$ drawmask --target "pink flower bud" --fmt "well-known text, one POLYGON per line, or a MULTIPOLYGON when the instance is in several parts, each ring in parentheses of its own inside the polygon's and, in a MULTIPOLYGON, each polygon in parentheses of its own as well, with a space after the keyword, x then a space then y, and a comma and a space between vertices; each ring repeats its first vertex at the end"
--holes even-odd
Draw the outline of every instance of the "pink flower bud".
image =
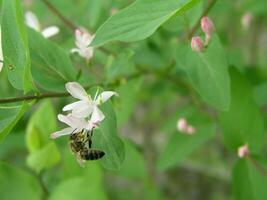
POLYGON ((251 12, 247 12, 242 16, 241 20, 241 24, 244 29, 248 29, 251 25, 251 24, 253 17, 252 13, 251 12))
POLYGON ((207 35, 211 37, 213 33, 215 30, 215 29, 214 25, 212 21, 209 17, 205 16, 201 18, 201 27, 203 32, 207 35))
POLYGON ((249 149, 247 144, 244 145, 238 148, 238 157, 242 158, 248 155, 249 155, 249 149))
POLYGON ((177 123, 177 128, 180 132, 184 132, 187 128, 187 120, 184 118, 180 118, 177 123))
POLYGON ((191 43, 191 47, 193 51, 200 52, 204 50, 204 45, 202 39, 198 36, 194 37, 192 37, 191 43))
POLYGON ((193 126, 189 125, 186 130, 187 134, 192 135, 196 132, 195 128, 193 126))

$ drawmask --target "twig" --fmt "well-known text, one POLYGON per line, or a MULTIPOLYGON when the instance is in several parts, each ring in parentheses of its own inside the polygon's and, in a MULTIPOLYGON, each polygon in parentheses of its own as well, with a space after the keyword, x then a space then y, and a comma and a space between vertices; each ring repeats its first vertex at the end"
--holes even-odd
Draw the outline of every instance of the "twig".
MULTIPOLYGON (((38 100, 47 98, 51 98, 64 97, 69 96, 71 95, 67 92, 58 93, 56 92, 52 93, 46 93, 38 95, 23 96, 10 98, 0 99, 0 103, 8 103, 24 101, 33 100, 38 100)), ((92 84, 90 85, 85 87, 85 89, 89 89, 89 88, 102 84, 92 84)))
POLYGON ((60 18, 65 25, 73 31, 75 31, 77 28, 73 23, 64 16, 63 15, 60 11, 49 2, 49 0, 43 0, 43 2, 51 11, 52 12, 59 18, 60 18))
POLYGON ((201 20, 202 17, 207 15, 212 8, 215 4, 217 1, 218 0, 210 0, 208 5, 204 11, 203 12, 201 16, 191 30, 188 35, 188 39, 190 40, 193 36, 195 32, 196 32, 199 27, 201 20))
MULTIPOLYGON (((177 78, 171 77, 171 75, 164 72, 151 71, 149 70, 143 69, 139 67, 137 72, 127 75, 123 77, 119 77, 105 84, 103 83, 96 83, 83 87, 87 90, 93 87, 97 86, 101 86, 110 87, 119 84, 121 79, 125 79, 128 81, 136 78, 143 75, 154 75, 159 76, 163 78, 165 78, 170 81, 177 86, 182 87, 188 88, 189 86, 182 82, 177 80, 177 78)), ((16 97, 0 99, 0 104, 3 103, 10 103, 23 101, 34 100, 38 100, 42 99, 49 98, 66 97, 71 95, 67 92, 48 92, 50 93, 45 93, 37 95, 33 95, 16 97)))
POLYGON ((267 176, 267 170, 256 161, 252 156, 248 156, 249 161, 251 161, 251 162, 258 171, 266 178, 267 176))

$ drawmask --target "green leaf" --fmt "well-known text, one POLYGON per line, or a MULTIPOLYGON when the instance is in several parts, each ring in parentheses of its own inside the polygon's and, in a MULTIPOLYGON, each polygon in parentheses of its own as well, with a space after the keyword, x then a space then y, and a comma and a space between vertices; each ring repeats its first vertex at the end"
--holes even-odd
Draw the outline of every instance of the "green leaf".
POLYGON ((26 133, 26 141, 27 147, 30 152, 33 152, 40 149, 47 144, 50 140, 49 136, 52 132, 56 130, 57 126, 56 115, 52 105, 51 101, 46 100, 41 103, 38 108, 32 115, 27 126, 26 133))
POLYGON ((232 98, 230 107, 229 111, 220 113, 220 120, 222 128, 224 142, 227 147, 235 151, 238 147, 247 143, 251 151, 256 152, 260 151, 263 145, 264 139, 264 127, 263 118, 260 112, 259 108, 255 102, 252 95, 252 89, 250 85, 244 77, 234 68, 231 69, 231 92, 232 98))
POLYGON ((195 52, 191 49, 189 44, 185 47, 178 48, 176 62, 177 60, 178 67, 185 71, 187 75, 193 86, 203 99, 206 102, 217 109, 222 110, 228 110, 230 103, 230 80, 228 71, 228 67, 224 51, 217 36, 214 35, 210 44, 207 49, 203 52, 195 52))
POLYGON ((27 159, 27 164, 38 173, 45 169, 50 168, 55 165, 60 161, 60 154, 54 142, 48 137, 52 132, 56 130, 56 115, 52 105, 50 101, 46 100, 47 101, 43 101, 36 111, 32 115, 29 121, 26 132, 26 141, 27 147, 30 153, 27 159))
POLYGON ((125 84, 123 84, 118 88, 116 89, 118 93, 120 98, 117 101, 119 102, 116 111, 117 118, 119 128, 120 127, 126 122, 127 122, 133 112, 138 99, 138 95, 140 91, 140 87, 143 81, 143 79, 135 79, 130 81, 125 84))
POLYGON ((76 199, 83 200, 87 200, 91 198, 95 200, 104 200, 108 199, 102 186, 98 184, 92 179, 89 178, 91 177, 83 176, 82 177, 78 177, 69 179, 62 182, 55 188, 49 199, 50 200, 60 200, 58 199, 71 200, 76 199))
POLYGON ((114 61, 110 66, 107 66, 106 78, 107 82, 109 82, 119 77, 125 76, 135 71, 133 63, 131 60, 133 56, 134 52, 132 50, 128 49, 127 49, 118 55, 114 61))
POLYGON ((119 41, 129 42, 136 41, 144 39, 148 37, 156 31, 156 29, 169 19, 176 14, 179 15, 183 14, 184 12, 200 1, 198 0, 142 0, 137 0, 132 4, 109 18, 101 27, 97 30, 95 38, 91 45, 94 46, 99 46, 104 44, 110 41, 118 40, 119 41))
POLYGON ((259 106, 263 106, 267 104, 267 92, 266 94, 267 88, 267 84, 266 82, 261 84, 260 84, 256 86, 253 90, 253 93, 255 100, 259 106))
POLYGON ((51 168, 52 167, 57 164, 60 160, 60 154, 54 142, 50 142, 47 144, 41 149, 34 152, 30 154, 27 158, 27 165, 33 169, 38 173, 40 173, 42 170, 51 168))
POLYGON ((2 44, 4 59, 4 68, 7 72, 9 81, 15 89, 23 90, 25 94, 30 91, 33 87, 32 79, 30 71, 30 55, 29 53, 27 37, 25 29, 24 17, 21 6, 21 0, 4 0, 2 10, 2 20, 1 24, 2 36, 2 44))
POLYGON ((179 164, 181 162, 190 154, 195 150, 199 148, 203 145, 214 136, 215 130, 215 126, 213 125, 204 125, 206 126, 199 127, 197 128, 197 132, 193 135, 187 135, 179 133, 175 133, 170 139, 165 148, 160 155, 157 165, 158 169, 163 171, 179 164))
POLYGON ((28 109, 29 107, 27 103, 23 103, 22 105, 9 109, 0 109, 0 142, 5 138, 14 127, 20 119, 28 109))
POLYGON ((96 147, 102 150, 106 153, 104 157, 101 160, 102 165, 107 169, 113 170, 117 170, 120 169, 125 157, 125 148, 123 143, 121 139, 118 137, 117 132, 117 122, 115 113, 112 107, 112 103, 106 102, 101 107, 101 109, 105 115, 105 118, 103 122, 101 122, 99 129, 96 130, 94 134, 93 143, 93 147, 95 141, 96 147))
POLYGON ((30 50, 32 65, 32 72, 34 80, 38 83, 39 86, 46 90, 51 91, 65 91, 65 83, 69 81, 73 81, 76 79, 77 73, 74 69, 72 65, 71 61, 68 55, 58 46, 52 42, 46 39, 39 33, 29 28, 28 30, 30 50))
POLYGON ((1 199, 6 200, 10 199, 14 200, 18 200, 22 199, 40 200, 42 196, 42 191, 37 179, 27 172, 22 170, 6 164, 2 162, 0 162, 0 187, 1 199))
POLYGON ((125 146, 125 159, 119 171, 116 171, 116 174, 130 178, 144 178, 146 175, 146 171, 144 159, 141 154, 131 142, 127 141, 126 140, 124 144, 125 146))
MULTIPOLYGON (((233 170, 233 188, 235 200, 261 200, 265 199, 267 195, 267 191, 266 188, 267 182, 266 173, 260 170, 265 170, 267 169, 262 166, 254 163, 254 164, 247 159, 241 159, 237 161, 233 170)), ((256 159, 255 162, 259 162, 256 159)))

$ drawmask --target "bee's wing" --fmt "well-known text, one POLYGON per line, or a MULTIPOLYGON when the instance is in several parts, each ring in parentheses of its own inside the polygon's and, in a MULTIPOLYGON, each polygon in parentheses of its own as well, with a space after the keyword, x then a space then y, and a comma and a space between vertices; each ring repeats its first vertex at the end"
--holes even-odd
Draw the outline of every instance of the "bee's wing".
POLYGON ((80 166, 84 168, 85 166, 85 160, 82 160, 80 157, 76 156, 76 159, 80 166))

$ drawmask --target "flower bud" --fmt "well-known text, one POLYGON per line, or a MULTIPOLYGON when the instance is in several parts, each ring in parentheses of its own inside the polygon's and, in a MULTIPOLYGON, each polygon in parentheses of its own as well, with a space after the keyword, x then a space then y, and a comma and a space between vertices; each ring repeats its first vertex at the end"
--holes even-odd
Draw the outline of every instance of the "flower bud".
POLYGON ((191 47, 193 51, 200 52, 204 50, 204 45, 202 39, 198 36, 194 37, 192 37, 191 43, 191 47))
POLYGON ((187 134, 192 135, 196 132, 195 128, 193 126, 189 125, 186 130, 187 134))
POLYGON ((241 20, 241 24, 243 28, 247 30, 251 25, 251 21, 252 23, 253 16, 251 12, 247 12, 242 16, 241 20))
POLYGON ((183 132, 185 132, 187 128, 187 120, 184 118, 180 118, 177 123, 177 127, 178 131, 183 132))
POLYGON ((205 34, 205 45, 208 45, 210 41, 214 31, 215 31, 215 29, 214 25, 212 21, 209 17, 204 16, 203 18, 202 16, 201 22, 201 26, 202 30, 205 34))
POLYGON ((210 36, 211 37, 213 33, 215 30, 215 29, 214 25, 212 21, 209 17, 205 16, 201 18, 201 26, 202 30, 205 34, 210 36))
POLYGON ((244 145, 238 148, 238 157, 242 158, 248 155, 249 155, 249 149, 247 144, 244 145))

